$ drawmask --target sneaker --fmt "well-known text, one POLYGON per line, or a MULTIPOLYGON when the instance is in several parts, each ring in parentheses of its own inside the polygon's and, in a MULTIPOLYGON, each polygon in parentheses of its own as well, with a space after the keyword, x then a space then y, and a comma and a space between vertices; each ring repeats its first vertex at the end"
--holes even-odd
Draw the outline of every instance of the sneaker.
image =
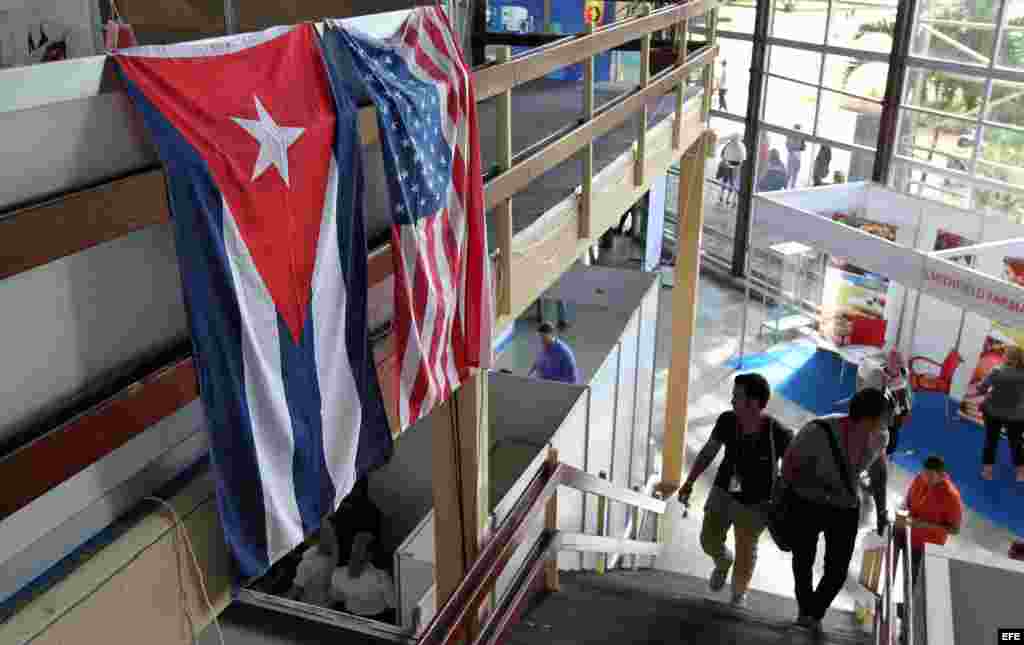
POLYGON ((747 604, 747 595, 744 591, 743 593, 734 593, 731 599, 730 603, 733 607, 740 608, 746 608, 747 604))
POLYGON ((796 626, 814 631, 821 631, 821 624, 819 620, 809 616, 799 616, 796 621, 796 626))
POLYGON ((732 563, 730 563, 723 567, 716 566, 709 578, 709 586, 712 592, 719 592, 724 586, 732 563))

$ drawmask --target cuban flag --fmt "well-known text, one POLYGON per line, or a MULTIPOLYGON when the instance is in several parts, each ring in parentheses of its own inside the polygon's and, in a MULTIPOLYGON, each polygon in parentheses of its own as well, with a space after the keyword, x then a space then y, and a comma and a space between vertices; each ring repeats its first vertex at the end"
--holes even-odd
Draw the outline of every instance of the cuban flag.
POLYGON ((226 538, 244 579, 260 575, 319 527, 325 515, 335 510, 359 476, 389 458, 392 443, 367 335, 367 254, 363 205, 363 178, 354 102, 329 76, 313 26, 304 25, 177 45, 137 47, 114 53, 129 92, 155 142, 166 170, 173 224, 211 448, 211 461, 226 538))
POLYGON ((329 23, 323 38, 325 54, 358 102, 370 101, 376 106, 391 204, 396 341, 398 409, 402 430, 408 427, 450 396, 474 367, 489 368, 492 355, 493 296, 488 255, 475 94, 471 74, 458 47, 456 34, 442 8, 435 6, 414 9, 393 35, 380 40, 343 24, 329 23))

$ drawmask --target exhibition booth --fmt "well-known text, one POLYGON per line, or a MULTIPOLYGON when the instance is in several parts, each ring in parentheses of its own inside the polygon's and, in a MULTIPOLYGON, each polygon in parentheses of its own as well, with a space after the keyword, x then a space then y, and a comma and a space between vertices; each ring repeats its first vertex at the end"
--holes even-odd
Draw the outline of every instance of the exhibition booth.
MULTIPOLYGON (((983 437, 978 385, 991 370, 1004 362, 1007 346, 1024 346, 1024 226, 999 215, 968 211, 900 193, 872 183, 852 183, 825 187, 760 194, 754 197, 753 217, 758 228, 771 230, 771 238, 752 241, 776 257, 776 275, 754 275, 746 282, 763 288, 766 306, 759 310, 761 319, 748 327, 766 341, 767 350, 751 354, 745 333, 738 368, 765 370, 780 394, 817 414, 839 411, 859 382, 875 384, 892 349, 900 351, 915 393, 915 407, 906 431, 908 449, 918 455, 905 463, 916 470, 924 452, 939 452, 950 462, 964 461, 958 474, 970 488, 978 478, 983 437)), ((1000 522, 1024 531, 1021 520, 1012 517, 1007 504, 1018 505, 1007 448, 1001 447, 996 480, 981 492, 1000 522)))

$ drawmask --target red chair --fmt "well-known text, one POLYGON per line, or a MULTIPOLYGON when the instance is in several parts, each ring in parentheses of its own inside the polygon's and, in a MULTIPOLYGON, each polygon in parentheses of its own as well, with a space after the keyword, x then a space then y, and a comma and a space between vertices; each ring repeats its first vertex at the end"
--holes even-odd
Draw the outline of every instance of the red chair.
POLYGON ((914 390, 920 390, 938 392, 946 395, 947 420, 950 416, 949 407, 949 393, 955 373, 964 360, 955 348, 947 356, 941 364, 922 356, 913 357, 910 362, 910 371, 911 385, 914 390), (915 371, 915 365, 918 361, 939 369, 938 375, 915 371))

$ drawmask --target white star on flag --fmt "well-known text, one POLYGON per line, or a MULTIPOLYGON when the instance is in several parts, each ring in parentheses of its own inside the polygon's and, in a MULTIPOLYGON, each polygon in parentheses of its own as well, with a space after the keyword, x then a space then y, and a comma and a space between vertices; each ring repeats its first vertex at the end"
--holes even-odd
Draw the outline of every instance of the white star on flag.
POLYGON ((304 128, 279 126, 272 118, 262 104, 258 97, 254 96, 259 119, 254 120, 231 117, 234 122, 245 130, 259 142, 260 146, 251 181, 255 181, 272 165, 276 167, 285 183, 290 187, 288 165, 288 148, 304 133, 304 128))

